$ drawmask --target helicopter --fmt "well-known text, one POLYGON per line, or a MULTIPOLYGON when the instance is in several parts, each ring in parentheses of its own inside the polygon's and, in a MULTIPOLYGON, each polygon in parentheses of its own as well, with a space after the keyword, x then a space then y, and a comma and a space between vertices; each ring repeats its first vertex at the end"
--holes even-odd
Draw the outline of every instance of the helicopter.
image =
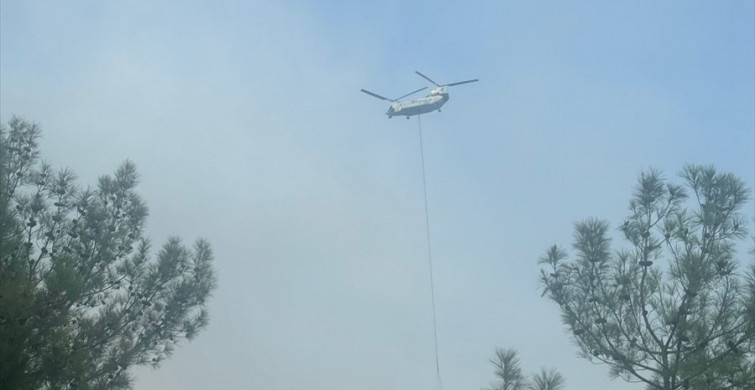
POLYGON ((426 89, 426 87, 409 93, 395 99, 389 99, 365 89, 361 89, 362 92, 382 100, 389 100, 391 104, 385 114, 390 118, 394 116, 406 116, 407 119, 414 115, 419 115, 431 112, 437 109, 440 113, 440 109, 449 99, 449 91, 448 87, 480 81, 478 79, 474 79, 452 83, 440 85, 435 82, 431 79, 418 71, 414 72, 436 86, 430 92, 426 97, 404 102, 398 100, 426 89))

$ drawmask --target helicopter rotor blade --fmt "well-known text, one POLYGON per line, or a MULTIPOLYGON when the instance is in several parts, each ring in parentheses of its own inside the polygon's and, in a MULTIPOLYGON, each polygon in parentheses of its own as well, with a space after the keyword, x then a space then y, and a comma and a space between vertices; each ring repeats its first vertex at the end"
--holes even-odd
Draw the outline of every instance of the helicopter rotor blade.
POLYGON ((394 101, 399 100, 406 97, 418 92, 422 91, 423 90, 427 89, 427 87, 422 87, 424 88, 421 88, 412 92, 406 94, 398 98, 391 100, 394 101))
POLYGON ((480 80, 478 79, 471 79, 473 80, 469 80, 458 82, 447 84, 445 85, 448 86, 454 86, 469 83, 476 82, 480 80))
POLYGON ((367 94, 382 100, 387 100, 392 101, 392 100, 364 89, 361 89, 361 92, 363 92, 367 94))
POLYGON ((415 71, 416 73, 438 87, 442 86, 438 84, 428 77, 424 75, 418 71, 415 71))

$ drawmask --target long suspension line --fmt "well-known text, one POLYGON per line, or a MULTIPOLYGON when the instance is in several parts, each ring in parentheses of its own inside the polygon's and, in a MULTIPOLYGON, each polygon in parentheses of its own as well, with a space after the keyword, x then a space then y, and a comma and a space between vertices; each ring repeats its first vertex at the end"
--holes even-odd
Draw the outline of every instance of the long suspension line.
POLYGON ((434 285, 431 244, 428 204, 427 197, 426 179, 424 159, 423 143, 421 119, 421 115, 417 115, 419 132, 422 168, 423 188, 425 208, 427 247, 431 294, 433 321, 434 338, 435 354, 436 372, 439 390, 443 390, 439 365, 436 311, 435 302, 434 285))

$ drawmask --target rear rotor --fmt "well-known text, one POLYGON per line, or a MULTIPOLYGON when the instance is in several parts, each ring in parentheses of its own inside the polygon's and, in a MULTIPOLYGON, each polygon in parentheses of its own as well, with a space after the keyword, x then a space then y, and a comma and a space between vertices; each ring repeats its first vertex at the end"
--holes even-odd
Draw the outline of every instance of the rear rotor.
POLYGON ((372 92, 364 89, 360 89, 362 90, 360 91, 365 93, 381 100, 386 100, 391 102, 395 102, 401 99, 421 91, 427 89, 427 87, 423 87, 399 97, 394 99, 390 99, 372 92))

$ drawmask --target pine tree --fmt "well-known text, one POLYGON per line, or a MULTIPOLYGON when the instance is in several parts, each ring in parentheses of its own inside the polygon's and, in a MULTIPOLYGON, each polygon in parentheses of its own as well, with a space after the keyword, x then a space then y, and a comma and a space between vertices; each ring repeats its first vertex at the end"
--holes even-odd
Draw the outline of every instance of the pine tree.
POLYGON ((627 249, 612 252, 608 222, 593 218, 576 224, 574 244, 575 256, 569 259, 565 250, 557 246, 551 247, 540 261, 546 268, 540 271, 544 294, 560 306, 562 317, 583 357, 610 365, 612 375, 646 383, 649 389, 755 389, 755 353, 753 335, 755 304, 755 265, 744 273, 739 271, 736 248, 747 237, 746 220, 740 211, 749 199, 749 192, 741 180, 731 174, 718 173, 713 167, 689 165, 680 173, 685 185, 671 184, 660 172, 653 170, 642 173, 629 206, 629 216, 618 229, 629 244, 627 249))
POLYGON ((65 169, 54 171, 50 165, 39 161, 38 140, 41 132, 36 124, 14 117, 0 131, 0 389, 127 389, 131 387, 130 368, 141 365, 159 365, 183 339, 192 339, 208 322, 207 301, 216 284, 212 263, 212 251, 208 241, 198 240, 190 250, 177 238, 170 238, 153 260, 150 255, 150 244, 143 232, 148 209, 136 191, 138 177, 134 164, 127 161, 112 175, 101 177, 95 188, 79 188, 73 171, 65 169))
POLYGON ((515 349, 505 349, 497 348, 494 357, 489 361, 495 366, 495 380, 489 387, 490 390, 523 390, 527 387, 526 379, 520 367, 520 363, 518 353, 515 349))
POLYGON ((554 369, 547 370, 542 368, 541 371, 533 375, 529 387, 530 390, 564 390, 566 381, 562 374, 554 369))
POLYGON ((563 390, 565 385, 565 379, 562 374, 555 369, 542 369, 537 373, 532 375, 530 380, 524 375, 520 366, 519 354, 517 350, 513 348, 501 349, 503 348, 496 348, 494 357, 489 360, 495 367, 494 375, 495 379, 487 388, 491 390, 563 390))

